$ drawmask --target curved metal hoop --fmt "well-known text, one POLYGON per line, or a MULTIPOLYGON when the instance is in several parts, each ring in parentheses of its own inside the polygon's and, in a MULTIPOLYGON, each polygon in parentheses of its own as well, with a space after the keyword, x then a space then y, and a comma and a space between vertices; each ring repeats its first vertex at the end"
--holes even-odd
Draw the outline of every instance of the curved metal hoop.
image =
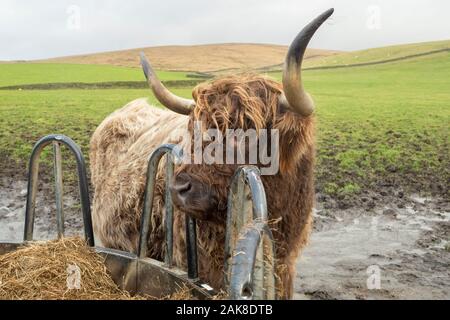
POLYGON ((272 234, 267 225, 268 215, 266 196, 259 169, 253 166, 239 168, 233 178, 228 201, 227 224, 225 250, 225 282, 229 289, 230 298, 237 300, 260 299, 275 299, 274 258, 274 251, 272 234))
POLYGON ((231 276, 229 288, 229 297, 233 300, 276 300, 275 291, 274 262, 274 248, 272 234, 266 223, 262 222, 257 222, 244 228, 241 233, 235 249, 231 269, 231 276))
MULTIPOLYGON (((173 176, 174 170, 174 162, 179 162, 182 158, 182 152, 176 145, 170 144, 165 144, 154 151, 150 157, 147 172, 147 183, 145 193, 143 213, 141 219, 141 228, 138 255, 141 259, 147 257, 148 251, 148 239, 153 230, 152 219, 154 194, 157 172, 159 164, 164 155, 168 155, 168 160, 166 166, 165 219, 166 253, 165 260, 166 265, 171 267, 173 263, 173 207, 172 200, 169 189, 173 176)), ((196 220, 186 215, 186 241, 188 264, 188 279, 198 279, 198 274, 196 222, 196 220)))
POLYGON ((58 236, 62 237, 64 233, 64 217, 62 207, 62 174, 60 145, 66 145, 74 156, 77 164, 78 179, 82 213, 83 217, 85 238, 87 242, 90 246, 94 246, 94 239, 92 226, 91 209, 90 205, 88 183, 87 179, 85 161, 79 146, 71 139, 63 135, 49 135, 37 142, 33 149, 29 164, 27 201, 26 205, 25 220, 24 241, 32 241, 33 237, 35 216, 36 199, 39 173, 39 162, 42 151, 48 145, 53 144, 54 156, 54 165, 56 197, 58 236))

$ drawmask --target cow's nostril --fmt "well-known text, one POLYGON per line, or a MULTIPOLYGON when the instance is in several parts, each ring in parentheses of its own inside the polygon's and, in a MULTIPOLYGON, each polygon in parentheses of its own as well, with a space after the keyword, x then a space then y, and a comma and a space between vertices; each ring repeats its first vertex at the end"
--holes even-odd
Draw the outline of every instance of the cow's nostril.
POLYGON ((192 186, 193 185, 189 182, 187 182, 183 184, 176 184, 174 188, 176 192, 180 195, 186 194, 187 193, 191 190, 192 186))

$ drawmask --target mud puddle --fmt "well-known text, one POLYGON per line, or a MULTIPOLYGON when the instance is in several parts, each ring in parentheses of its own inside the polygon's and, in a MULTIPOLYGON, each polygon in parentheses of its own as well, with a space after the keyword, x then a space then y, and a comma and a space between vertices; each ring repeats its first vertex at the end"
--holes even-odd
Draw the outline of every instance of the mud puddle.
MULTIPOLYGON (((10 178, 0 179, 0 240, 23 241, 27 185, 26 181, 17 181, 10 178)), ((53 193, 47 190, 52 190, 50 186, 43 185, 40 190, 36 199, 36 218, 34 230, 34 240, 45 240, 57 238, 57 232, 55 212, 56 212, 55 202, 53 198, 53 193)), ((81 230, 83 225, 79 205, 77 201, 71 195, 66 193, 64 197, 65 228, 67 235, 77 235, 82 234, 81 230)))
POLYGON ((298 274, 296 280, 296 299, 450 299, 450 254, 449 249, 450 227, 450 211, 447 204, 436 199, 411 196, 407 205, 400 209, 387 206, 376 208, 370 212, 356 208, 331 212, 320 208, 315 213, 315 220, 321 229, 313 232, 310 244, 305 250, 298 263, 298 274))

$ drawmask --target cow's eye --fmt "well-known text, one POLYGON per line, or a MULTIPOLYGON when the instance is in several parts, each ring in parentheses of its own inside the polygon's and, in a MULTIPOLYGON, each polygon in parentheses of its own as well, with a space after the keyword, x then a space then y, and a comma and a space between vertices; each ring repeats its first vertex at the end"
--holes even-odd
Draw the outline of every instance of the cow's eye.
POLYGON ((277 109, 277 114, 282 115, 283 115, 288 112, 290 111, 285 105, 279 104, 278 108, 277 109))

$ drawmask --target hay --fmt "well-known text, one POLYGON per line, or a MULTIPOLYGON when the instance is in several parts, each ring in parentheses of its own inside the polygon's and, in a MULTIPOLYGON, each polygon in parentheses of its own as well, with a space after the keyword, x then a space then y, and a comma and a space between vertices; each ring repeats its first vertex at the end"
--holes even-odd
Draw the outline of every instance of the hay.
MULTIPOLYGON (((132 296, 126 291, 120 289, 112 279, 104 264, 104 257, 96 253, 94 249, 88 246, 84 240, 79 238, 64 238, 59 240, 44 242, 35 242, 22 246, 17 250, 0 256, 0 300, 196 300, 190 289, 185 284, 172 294, 158 299, 149 295, 137 296, 132 296), (80 277, 79 288, 71 288, 68 284, 68 277, 73 266, 80 270, 80 277)), ((226 294, 214 296, 213 300, 223 299, 226 294)))
POLYGON ((118 288, 106 270, 103 257, 99 255, 81 239, 75 238, 66 238, 61 240, 42 243, 33 243, 22 247, 18 250, 4 255, 0 255, 0 300, 142 300, 144 297, 132 297, 129 293, 118 288), (69 266, 77 266, 81 272, 81 279, 79 288, 70 289, 67 282, 69 266))
POLYGON ((190 288, 185 285, 182 285, 184 286, 178 288, 174 294, 166 296, 161 299, 162 300, 182 301, 191 300, 196 300, 192 293, 190 288))

